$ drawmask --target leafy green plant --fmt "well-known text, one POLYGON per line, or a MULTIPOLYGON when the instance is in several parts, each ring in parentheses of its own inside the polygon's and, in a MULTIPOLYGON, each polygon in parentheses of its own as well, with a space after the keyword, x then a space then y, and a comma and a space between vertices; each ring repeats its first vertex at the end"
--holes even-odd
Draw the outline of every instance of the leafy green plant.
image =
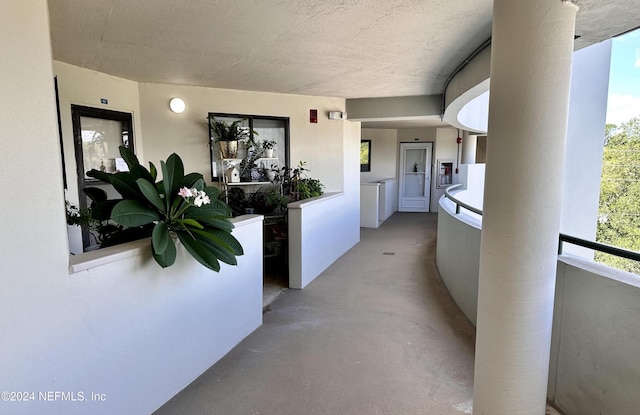
POLYGON ((239 172, 240 176, 243 181, 251 181, 251 170, 258 168, 256 163, 263 155, 263 150, 259 148, 254 149, 249 147, 247 150, 247 155, 241 160, 239 168, 239 172))
POLYGON ((322 195, 324 192, 324 185, 317 179, 309 178, 307 173, 310 171, 306 166, 306 162, 300 161, 298 165, 294 168, 284 167, 277 171, 275 178, 272 182, 276 188, 279 188, 281 193, 288 201, 287 203, 322 195))
MULTIPOLYGON (((121 231, 123 227, 113 223, 107 218, 101 216, 99 211, 92 209, 96 202, 92 202, 92 207, 84 208, 79 208, 78 206, 66 201, 66 210, 67 224, 73 226, 83 226, 87 228, 89 237, 92 239, 96 247, 104 247, 109 246, 110 241, 112 241, 115 235, 121 231)), ((95 201, 94 197, 101 197, 106 201, 107 195, 102 189, 94 188, 88 188, 84 191, 95 201), (90 191, 95 189, 95 192, 90 191)))
POLYGON ((322 195, 323 193, 324 186, 318 179, 306 178, 301 178, 297 183, 297 189, 300 199, 301 200, 322 195))
POLYGON ((233 216, 239 216, 244 214, 247 202, 245 192, 242 188, 238 187, 230 187, 227 191, 228 204, 232 211, 233 216))
POLYGON ((124 239, 137 239, 151 235, 151 246, 153 258, 163 268, 172 265, 175 261, 177 252, 173 236, 177 237, 190 255, 204 266, 217 272, 220 268, 219 260, 232 265, 237 265, 236 256, 244 254, 241 245, 231 233, 234 225, 229 222, 230 208, 218 198, 219 192, 217 188, 205 186, 202 174, 192 173, 185 175, 182 160, 175 153, 170 155, 166 162, 160 161, 163 180, 156 183, 157 168, 150 162, 150 171, 140 164, 137 158, 130 149, 120 146, 120 153, 129 168, 129 172, 107 173, 92 169, 87 175, 112 185, 122 196, 123 200, 104 200, 96 204, 95 209, 107 216, 114 222, 124 227, 121 232, 130 234, 124 239))
POLYGON ((224 141, 239 141, 251 139, 252 135, 256 135, 258 133, 247 128, 240 127, 243 120, 240 120, 229 123, 217 120, 211 116, 209 118, 209 125, 215 137, 215 142, 224 141))

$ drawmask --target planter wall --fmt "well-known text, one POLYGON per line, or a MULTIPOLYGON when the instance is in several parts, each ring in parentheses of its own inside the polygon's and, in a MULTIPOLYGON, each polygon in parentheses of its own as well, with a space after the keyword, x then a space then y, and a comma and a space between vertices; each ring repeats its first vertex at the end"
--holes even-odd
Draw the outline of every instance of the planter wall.
POLYGON ((354 221, 354 214, 344 193, 327 193, 321 196, 293 203, 288 205, 289 233, 289 284, 291 288, 303 288, 359 241, 359 222, 356 215, 354 221))

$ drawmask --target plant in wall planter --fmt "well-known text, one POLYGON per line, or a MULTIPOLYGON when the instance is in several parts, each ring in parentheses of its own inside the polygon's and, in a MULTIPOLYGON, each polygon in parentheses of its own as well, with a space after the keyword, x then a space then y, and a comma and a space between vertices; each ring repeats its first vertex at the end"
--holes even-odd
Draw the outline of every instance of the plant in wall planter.
POLYGON ((324 192, 324 185, 317 179, 310 178, 307 174, 310 170, 306 166, 306 162, 300 161, 297 167, 292 169, 288 167, 284 167, 276 173, 275 178, 272 182, 275 188, 280 189, 281 194, 287 199, 287 203, 301 200, 322 195, 324 192))
POLYGON ((237 265, 236 256, 244 254, 241 245, 231 233, 233 225, 229 220, 231 210, 219 197, 219 192, 217 188, 205 186, 202 174, 192 173, 185 175, 182 160, 175 153, 169 156, 166 162, 160 161, 163 180, 156 183, 157 171, 155 166, 150 162, 150 171, 141 165, 131 150, 121 145, 119 152, 129 167, 129 172, 107 173, 92 169, 87 175, 112 185, 122 196, 123 200, 103 200, 93 209, 123 227, 121 240, 132 240, 151 236, 151 247, 153 258, 163 268, 174 264, 177 255, 174 238, 178 238, 189 254, 204 266, 217 272, 220 268, 219 260, 232 265, 237 265))

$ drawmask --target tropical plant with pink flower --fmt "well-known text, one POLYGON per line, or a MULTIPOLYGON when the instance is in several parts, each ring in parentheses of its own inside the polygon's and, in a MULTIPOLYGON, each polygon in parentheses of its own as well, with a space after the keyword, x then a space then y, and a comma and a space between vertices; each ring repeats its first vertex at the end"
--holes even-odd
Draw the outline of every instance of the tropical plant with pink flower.
POLYGON ((122 196, 121 200, 94 200, 93 210, 96 215, 107 218, 124 227, 121 233, 105 243, 110 244, 150 236, 152 254, 156 262, 163 267, 171 266, 175 261, 177 254, 175 242, 176 238, 195 259, 206 267, 216 271, 220 269, 219 261, 233 265, 237 265, 236 256, 244 254, 241 245, 231 233, 233 225, 229 220, 231 213, 230 209, 219 197, 219 189, 206 186, 202 175, 198 173, 185 174, 182 160, 175 153, 169 156, 166 162, 160 162, 163 179, 156 183, 157 169, 151 162, 149 170, 142 166, 131 150, 122 146, 119 151, 129 168, 128 172, 107 173, 92 169, 87 175, 112 185, 122 196))

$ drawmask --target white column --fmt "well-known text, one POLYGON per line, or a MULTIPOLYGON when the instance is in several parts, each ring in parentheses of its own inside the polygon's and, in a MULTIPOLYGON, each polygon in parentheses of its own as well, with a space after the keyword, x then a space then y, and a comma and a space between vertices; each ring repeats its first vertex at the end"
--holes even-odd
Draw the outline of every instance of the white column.
POLYGON ((461 164, 476 164, 475 156, 476 158, 477 139, 477 135, 471 135, 468 131, 464 131, 462 137, 462 149, 461 164))
POLYGON ((564 1, 494 0, 491 69, 491 86, 485 192, 480 267, 473 414, 544 415, 545 407, 554 296, 558 236, 562 195, 562 179, 576 5, 564 1))

